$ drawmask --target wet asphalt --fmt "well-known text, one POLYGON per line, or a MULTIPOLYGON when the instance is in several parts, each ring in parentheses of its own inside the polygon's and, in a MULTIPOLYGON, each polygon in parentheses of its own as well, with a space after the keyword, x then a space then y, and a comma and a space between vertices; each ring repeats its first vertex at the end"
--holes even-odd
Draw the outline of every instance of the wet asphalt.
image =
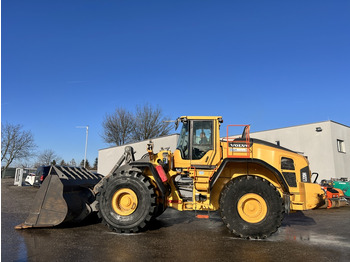
POLYGON ((196 219, 194 212, 180 212, 169 208, 149 226, 147 230, 136 234, 118 234, 111 231, 93 218, 80 225, 41 229, 14 230, 14 226, 24 222, 30 209, 31 203, 38 189, 29 186, 21 187, 13 186, 13 179, 1 179, 1 261, 319 261, 350 261, 350 206, 333 209, 322 209, 294 213, 286 216, 279 230, 266 240, 246 240, 233 237, 224 226, 218 213, 212 213, 210 219, 196 219))

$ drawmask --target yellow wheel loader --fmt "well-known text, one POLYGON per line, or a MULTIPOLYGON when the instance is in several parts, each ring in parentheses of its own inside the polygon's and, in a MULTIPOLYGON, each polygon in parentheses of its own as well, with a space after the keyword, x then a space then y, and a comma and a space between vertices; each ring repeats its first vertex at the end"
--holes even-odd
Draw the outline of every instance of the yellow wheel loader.
MULTIPOLYGON (((220 138, 219 128, 222 123, 222 117, 194 116, 182 116, 176 120, 176 126, 183 124, 175 153, 165 149, 157 153, 153 152, 153 143, 148 144, 148 155, 139 160, 135 161, 132 147, 126 147, 125 153, 108 175, 100 180, 94 187, 93 192, 94 202, 83 201, 90 211, 98 211, 98 215, 111 230, 122 233, 137 232, 146 227, 148 222, 162 214, 167 207, 175 208, 180 211, 192 210, 198 218, 208 218, 211 211, 220 211, 223 222, 234 235, 244 238, 266 238, 277 230, 281 223, 284 213, 299 210, 314 209, 324 204, 324 193, 319 185, 311 182, 311 174, 308 162, 304 156, 283 147, 261 140, 250 138, 249 131, 250 126, 244 126, 244 130, 241 136, 232 137, 228 135, 229 125, 226 138, 220 138)), ((26 222, 16 228, 45 226, 26 222)))

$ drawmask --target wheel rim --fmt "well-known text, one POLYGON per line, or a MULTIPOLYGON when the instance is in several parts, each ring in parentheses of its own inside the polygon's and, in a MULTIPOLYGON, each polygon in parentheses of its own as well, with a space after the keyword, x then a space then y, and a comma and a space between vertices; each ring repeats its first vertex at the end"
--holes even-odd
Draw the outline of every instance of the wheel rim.
POLYGON ((112 199, 112 207, 114 211, 118 214, 122 216, 127 216, 131 214, 136 210, 138 203, 137 195, 136 195, 134 191, 128 188, 122 188, 115 192, 112 199))
POLYGON ((247 222, 252 223, 257 223, 261 221, 266 217, 267 211, 267 205, 264 199, 260 196, 254 193, 248 193, 241 197, 238 203, 238 211, 241 218, 247 222))

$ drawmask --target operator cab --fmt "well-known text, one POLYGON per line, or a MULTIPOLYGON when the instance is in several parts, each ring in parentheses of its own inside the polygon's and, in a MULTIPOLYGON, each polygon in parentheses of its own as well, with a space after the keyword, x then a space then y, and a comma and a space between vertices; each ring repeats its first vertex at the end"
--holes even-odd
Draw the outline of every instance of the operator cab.
POLYGON ((175 161, 175 167, 187 168, 191 166, 201 165, 201 169, 206 166, 211 168, 214 158, 216 159, 217 144, 218 144, 217 140, 219 132, 219 121, 222 117, 181 117, 175 122, 177 127, 180 121, 182 124, 182 128, 180 132, 180 135, 174 157, 175 161))

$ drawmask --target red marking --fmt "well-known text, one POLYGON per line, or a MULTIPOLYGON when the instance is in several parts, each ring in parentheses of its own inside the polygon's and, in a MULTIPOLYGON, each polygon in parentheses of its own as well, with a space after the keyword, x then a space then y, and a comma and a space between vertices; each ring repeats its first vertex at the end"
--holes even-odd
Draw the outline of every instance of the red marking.
POLYGON ((168 200, 168 203, 182 203, 182 201, 180 200, 168 200))
POLYGON ((202 219, 209 219, 209 215, 196 215, 197 218, 202 219))
POLYGON ((157 168, 156 169, 162 181, 162 182, 166 182, 168 179, 166 174, 162 166, 160 165, 159 165, 155 167, 157 168))

